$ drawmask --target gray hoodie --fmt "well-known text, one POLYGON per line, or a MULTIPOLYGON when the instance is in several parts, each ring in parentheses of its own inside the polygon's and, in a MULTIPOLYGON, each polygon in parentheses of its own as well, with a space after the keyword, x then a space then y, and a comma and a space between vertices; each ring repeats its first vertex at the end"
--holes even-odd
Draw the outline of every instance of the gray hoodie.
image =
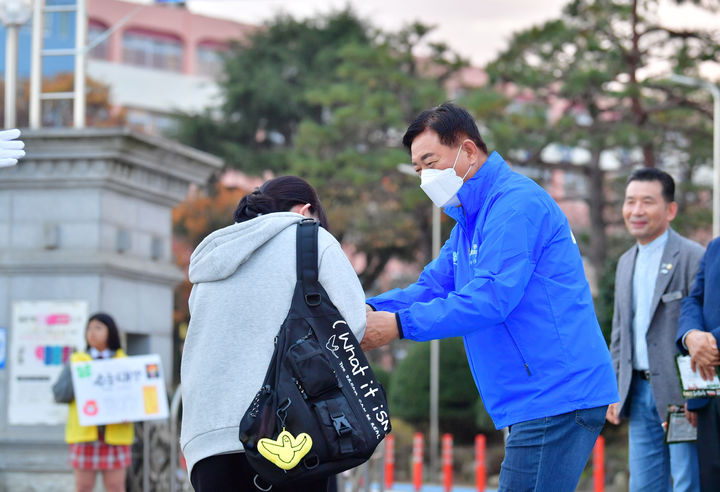
MULTIPOLYGON (((203 240, 190 257, 189 279, 194 284, 189 301, 191 319, 182 355, 181 372, 183 411, 180 443, 190 474, 195 463, 204 458, 219 454, 239 452, 243 449, 238 437, 238 427, 243 414, 262 384, 273 350, 273 341, 289 310, 296 281, 296 223, 304 217, 290 212, 268 214, 215 231, 203 240)), ((356 274, 339 244, 329 232, 319 228, 319 280, 357 338, 361 341, 365 328, 365 296, 356 274)))

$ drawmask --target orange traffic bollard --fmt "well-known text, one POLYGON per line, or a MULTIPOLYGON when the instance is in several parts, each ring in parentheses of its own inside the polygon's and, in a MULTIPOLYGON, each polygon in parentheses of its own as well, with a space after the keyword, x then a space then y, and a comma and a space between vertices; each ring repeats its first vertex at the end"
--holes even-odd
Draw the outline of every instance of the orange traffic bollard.
POLYGON ((593 450, 593 468, 594 492, 604 492, 605 470, 605 459, 604 455, 605 445, 604 438, 602 435, 598 437, 593 450))
POLYGON ((422 486, 423 453, 423 433, 415 433, 413 439, 413 448, 412 461, 413 467, 412 472, 414 491, 420 491, 422 486))
POLYGON ((442 464, 443 484, 445 492, 450 492, 452 488, 453 478, 453 438, 451 434, 443 434, 442 439, 442 464))
POLYGON ((486 448, 486 437, 482 434, 477 434, 475 440, 475 465, 476 487, 477 492, 484 492, 486 484, 486 460, 485 456, 486 448))
POLYGON ((394 481, 394 469, 395 465, 394 446, 394 434, 388 434, 385 439, 385 489, 392 489, 394 481))

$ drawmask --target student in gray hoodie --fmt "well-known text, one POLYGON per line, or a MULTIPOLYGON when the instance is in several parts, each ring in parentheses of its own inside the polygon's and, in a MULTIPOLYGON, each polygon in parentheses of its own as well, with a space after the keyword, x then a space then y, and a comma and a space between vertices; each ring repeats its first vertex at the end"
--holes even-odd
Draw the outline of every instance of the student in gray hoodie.
MULTIPOLYGON (((194 284, 189 301, 191 318, 182 356, 181 375, 183 402, 181 445, 195 492, 249 491, 266 490, 266 484, 254 484, 255 474, 247 463, 238 437, 240 420, 263 382, 274 348, 273 341, 289 310, 296 281, 296 224, 304 217, 315 217, 320 223, 318 242, 319 280, 359 341, 363 338, 366 318, 364 292, 353 268, 335 238, 328 231, 327 218, 315 190, 305 181, 295 176, 283 176, 269 181, 241 200, 235 213, 235 224, 213 232, 201 242, 191 256, 189 279, 194 284)), ((321 491, 327 488, 327 481, 305 486, 303 490, 321 491)), ((272 491, 299 490, 296 486, 287 488, 273 487, 272 491)))

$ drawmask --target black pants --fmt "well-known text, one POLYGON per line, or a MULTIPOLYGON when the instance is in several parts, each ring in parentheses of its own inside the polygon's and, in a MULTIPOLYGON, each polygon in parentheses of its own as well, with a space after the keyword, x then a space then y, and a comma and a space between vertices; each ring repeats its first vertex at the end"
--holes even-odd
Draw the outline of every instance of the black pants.
POLYGON ((710 398, 709 404, 702 408, 698 409, 697 446, 700 474, 701 492, 720 492, 720 397, 710 398))
POLYGON ((278 492, 325 492, 329 490, 328 482, 334 482, 335 478, 331 480, 326 479, 319 481, 300 485, 296 484, 287 485, 283 487, 271 486, 258 477, 257 486, 255 482, 256 472, 249 466, 244 452, 211 456, 200 461, 194 465, 191 475, 191 484, 196 492, 257 492, 261 491, 278 492))

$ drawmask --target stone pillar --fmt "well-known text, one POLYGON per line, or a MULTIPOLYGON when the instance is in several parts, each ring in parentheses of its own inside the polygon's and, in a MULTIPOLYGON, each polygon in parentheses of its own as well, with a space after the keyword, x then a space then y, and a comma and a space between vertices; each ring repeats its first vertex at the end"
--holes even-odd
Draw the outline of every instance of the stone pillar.
MULTIPOLYGON (((222 162, 216 157, 161 138, 144 136, 125 129, 44 129, 23 133, 28 155, 17 167, 0 169, 0 327, 7 327, 8 357, 12 350, 11 315, 13 302, 39 300, 86 300, 90 312, 103 311, 113 315, 126 339, 129 354, 160 353, 168 384, 173 374, 172 340, 173 288, 184 276, 174 263, 171 250, 172 230, 171 209, 186 197, 189 186, 205 184, 211 174, 222 167, 222 162)), ((0 490, 67 490, 68 465, 62 425, 11 425, 8 420, 8 395, 10 367, 0 368, 0 490)))

